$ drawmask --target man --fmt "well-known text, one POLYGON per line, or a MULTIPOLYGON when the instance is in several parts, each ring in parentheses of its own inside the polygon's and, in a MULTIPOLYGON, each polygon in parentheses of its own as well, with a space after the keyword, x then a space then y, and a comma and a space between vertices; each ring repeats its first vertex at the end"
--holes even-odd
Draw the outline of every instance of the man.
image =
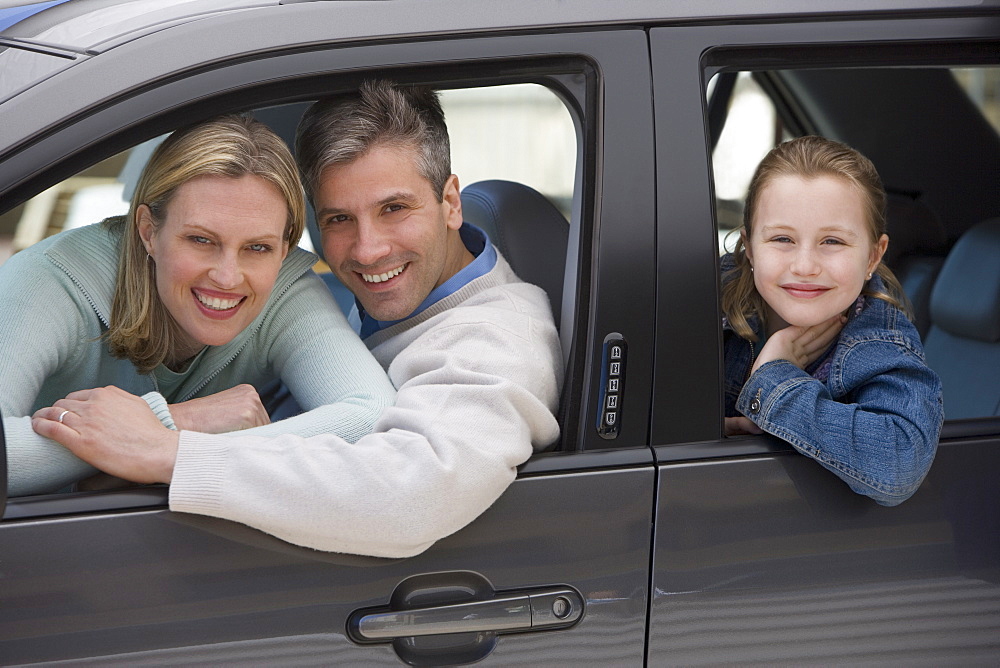
POLYGON ((457 177, 451 174, 447 129, 437 96, 428 90, 369 81, 358 92, 321 101, 307 111, 299 127, 298 159, 322 234, 324 254, 335 274, 356 295, 361 335, 399 392, 394 406, 385 410, 372 433, 351 444, 333 435, 256 437, 250 432, 221 436, 163 429, 142 400, 110 387, 78 393, 36 413, 35 428, 107 473, 139 482, 170 482, 170 509, 237 520, 296 544, 324 550, 390 557, 413 556, 470 522, 492 504, 516 476, 516 466, 559 437, 554 415, 562 379, 561 353, 547 298, 542 290, 519 280, 481 231, 463 222, 457 177), (66 409, 77 416, 60 424, 57 419, 66 409))

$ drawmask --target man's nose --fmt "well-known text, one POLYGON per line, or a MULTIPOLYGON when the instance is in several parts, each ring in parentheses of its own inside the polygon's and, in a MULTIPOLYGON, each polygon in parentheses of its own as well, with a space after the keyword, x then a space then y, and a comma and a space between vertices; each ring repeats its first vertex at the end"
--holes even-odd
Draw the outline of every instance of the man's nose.
POLYGON ((384 225, 380 225, 374 222, 362 220, 356 225, 356 234, 352 249, 352 259, 361 265, 373 265, 391 253, 391 242, 384 225))
POLYGON ((214 265, 209 271, 209 278, 219 287, 223 289, 231 289, 241 285, 243 278, 243 273, 238 252, 223 251, 218 256, 214 265))

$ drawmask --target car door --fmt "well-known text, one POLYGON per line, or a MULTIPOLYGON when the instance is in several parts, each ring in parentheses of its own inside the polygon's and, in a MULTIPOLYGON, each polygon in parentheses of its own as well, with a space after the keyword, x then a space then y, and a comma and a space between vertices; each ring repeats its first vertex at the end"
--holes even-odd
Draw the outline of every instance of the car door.
POLYGON ((562 329, 568 362, 560 451, 532 457, 500 500, 472 524, 413 558, 394 560, 321 552, 293 546, 256 530, 224 520, 169 512, 165 486, 8 499, 0 528, 0 661, 6 664, 65 661, 106 665, 289 663, 300 665, 447 665, 484 659, 496 665, 580 664, 639 665, 644 659, 655 469, 647 446, 653 334, 652 114, 646 33, 640 30, 477 35, 468 27, 461 37, 406 37, 408 20, 378 3, 318 3, 294 8, 261 8, 174 26, 131 41, 124 39, 5 103, 3 112, 26 137, 0 160, 0 189, 6 203, 21 201, 90 163, 187 122, 226 111, 311 99, 387 72, 401 80, 455 87, 536 81, 558 92, 575 118, 578 148, 562 329), (605 386, 608 356, 621 360, 627 343, 629 372, 619 371, 621 401, 609 426, 605 386), (338 31, 349 35, 360 25, 381 26, 393 40, 336 41, 338 31))
MULTIPOLYGON (((887 508, 852 493, 839 479, 769 435, 723 438, 721 336, 718 288, 718 243, 713 191, 711 106, 704 103, 708 81, 717 73, 748 72, 774 84, 769 90, 795 132, 828 132, 851 125, 865 129, 870 154, 908 151, 910 167, 930 158, 936 137, 904 135, 892 122, 901 107, 873 101, 854 109, 849 120, 782 85, 784 73, 830 68, 890 67, 901 77, 907 68, 995 62, 1000 26, 995 14, 977 17, 908 19, 890 16, 869 20, 743 24, 661 29, 651 31, 657 132, 658 254, 658 333, 651 436, 658 464, 657 509, 648 661, 658 664, 990 663, 1000 651, 1000 565, 997 476, 1000 471, 1000 431, 996 417, 946 422, 932 470, 915 496, 898 507, 887 508)), ((962 150, 961 129, 949 127, 946 100, 940 99, 935 124, 952 151, 962 150)), ((962 170, 961 156, 948 156, 947 162, 962 170)))

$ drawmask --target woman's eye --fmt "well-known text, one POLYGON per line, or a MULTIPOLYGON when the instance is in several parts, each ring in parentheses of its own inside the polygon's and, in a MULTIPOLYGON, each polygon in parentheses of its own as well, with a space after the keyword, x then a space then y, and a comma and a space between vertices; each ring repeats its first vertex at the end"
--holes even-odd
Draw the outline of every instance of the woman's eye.
POLYGON ((792 241, 789 237, 785 236, 779 236, 772 238, 771 241, 779 243, 789 243, 792 241))
POLYGON ((196 244, 202 245, 210 243, 210 240, 201 236, 193 235, 188 237, 189 240, 196 244))
POLYGON ((259 243, 257 244, 251 244, 249 247, 250 250, 259 253, 265 253, 271 251, 271 246, 265 244, 259 243))

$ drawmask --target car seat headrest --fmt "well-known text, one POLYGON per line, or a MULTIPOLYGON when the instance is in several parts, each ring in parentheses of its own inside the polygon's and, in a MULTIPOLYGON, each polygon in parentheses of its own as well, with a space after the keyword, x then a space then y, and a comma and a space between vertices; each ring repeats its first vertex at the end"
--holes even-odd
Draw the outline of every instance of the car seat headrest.
POLYGON ((915 253, 923 255, 932 254, 944 255, 948 241, 946 231, 939 217, 927 205, 907 195, 888 192, 886 200, 886 229, 890 242, 883 261, 890 267, 894 267, 897 260, 902 256, 915 253))
POLYGON ((464 220, 484 230, 521 279, 544 289, 548 295, 557 327, 561 310, 565 259, 569 228, 568 222, 552 202, 531 187, 519 183, 500 180, 489 180, 475 183, 465 188, 461 195, 464 220))
POLYGON ((1000 218, 994 218, 977 224, 963 234, 950 252, 938 277, 931 296, 931 318, 934 325, 956 336, 988 342, 1000 342, 1000 218))

